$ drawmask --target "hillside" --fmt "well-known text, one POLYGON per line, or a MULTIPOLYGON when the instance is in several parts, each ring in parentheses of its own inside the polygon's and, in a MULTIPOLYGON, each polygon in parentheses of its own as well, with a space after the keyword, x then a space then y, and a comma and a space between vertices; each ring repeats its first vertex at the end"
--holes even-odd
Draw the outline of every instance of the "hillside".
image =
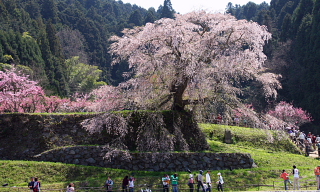
MULTIPOLYGON (((275 184, 275 189, 282 189, 283 182, 279 177, 281 170, 286 168, 289 173, 294 163, 301 171, 303 177, 302 182, 303 186, 309 186, 308 189, 313 189, 315 182, 313 172, 313 168, 318 165, 319 161, 315 159, 287 151, 287 146, 295 147, 284 136, 273 131, 252 129, 253 128, 233 127, 209 124, 202 124, 203 132, 208 133, 214 131, 215 135, 212 140, 208 139, 212 149, 217 152, 249 152, 255 160, 259 168, 230 170, 220 170, 225 179, 226 191, 255 190, 273 190, 273 184, 275 184), (231 129, 237 139, 234 144, 226 144, 221 141, 223 133, 225 129, 231 129), (278 145, 276 143, 272 148, 272 143, 268 141, 269 136, 283 138, 283 143, 278 145), (264 147, 263 144, 269 143, 269 147, 264 147), (270 185, 269 187, 265 186, 254 186, 259 184, 262 185, 270 185), (244 143, 242 139, 247 140, 244 143)), ((8 187, 17 186, 19 187, 26 186, 27 178, 35 175, 42 179, 43 188, 47 189, 58 188, 64 188, 70 182, 76 182, 76 188, 85 187, 101 187, 108 176, 110 176, 119 184, 124 176, 132 174, 132 172, 123 170, 92 167, 88 166, 80 166, 56 163, 13 161, 0 161, 1 168, 0 171, 0 183, 7 183, 10 185, 6 188, 0 188, 0 191, 5 191, 8 187)), ((134 174, 137 179, 136 186, 137 189, 144 188, 144 184, 151 184, 154 189, 159 188, 160 179, 164 173, 160 172, 145 172, 135 171, 134 174)), ((187 188, 185 184, 189 173, 185 172, 178 172, 182 180, 180 188, 187 188)), ((211 172, 213 179, 218 171, 216 170, 211 172)))

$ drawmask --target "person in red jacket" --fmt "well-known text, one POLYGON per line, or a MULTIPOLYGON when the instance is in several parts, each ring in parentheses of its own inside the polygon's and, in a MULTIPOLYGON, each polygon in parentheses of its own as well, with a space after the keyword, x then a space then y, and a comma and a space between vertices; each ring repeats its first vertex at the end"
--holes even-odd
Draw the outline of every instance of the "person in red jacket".
POLYGON ((317 190, 319 190, 320 188, 320 166, 317 166, 316 168, 315 166, 314 173, 316 177, 317 185, 317 190))
POLYGON ((280 176, 280 177, 284 179, 284 182, 285 190, 288 190, 288 183, 292 184, 291 183, 291 181, 289 179, 289 174, 284 170, 283 170, 280 176))

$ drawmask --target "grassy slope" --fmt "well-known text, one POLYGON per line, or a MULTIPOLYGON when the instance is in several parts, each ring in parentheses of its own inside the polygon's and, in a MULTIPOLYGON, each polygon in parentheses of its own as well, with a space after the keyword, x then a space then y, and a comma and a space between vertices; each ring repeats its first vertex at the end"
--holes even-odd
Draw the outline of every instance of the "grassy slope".
MULTIPOLYGON (((274 181, 280 181, 275 184, 282 187, 282 180, 278 177, 282 169, 290 171, 294 163, 300 170, 303 177, 302 181, 306 181, 307 186, 315 183, 313 172, 313 168, 320 163, 317 159, 302 156, 296 147, 286 140, 287 139, 283 134, 264 130, 256 129, 206 124, 200 124, 205 134, 209 136, 211 131, 213 135, 208 141, 214 152, 237 152, 250 153, 258 166, 258 168, 241 170, 225 170, 221 171, 225 179, 227 189, 232 190, 257 190, 257 187, 241 187, 248 184, 261 184, 272 185, 274 181), (225 129, 230 129, 234 136, 234 144, 226 144, 222 142, 225 129)), ((93 167, 70 165, 59 163, 38 162, 24 161, 0 161, 0 184, 7 183, 11 186, 26 186, 30 176, 38 176, 41 180, 43 184, 43 188, 64 188, 70 182, 75 182, 77 187, 84 186, 98 187, 102 186, 107 177, 110 176, 114 179, 116 183, 121 183, 123 177, 132 173, 131 171, 93 167)), ((138 179, 136 184, 141 185, 146 183, 155 185, 160 183, 160 178, 165 173, 153 172, 135 172, 135 175, 138 179)), ((182 172, 178 173, 181 179, 181 188, 187 188, 185 184, 187 179, 188 173, 182 172)), ((274 188, 266 187, 260 187, 259 190, 271 190, 274 188)), ((212 171, 212 177, 214 178, 218 171, 212 171)), ((0 187, 0 191, 7 190, 0 187)))
MULTIPOLYGON (((285 133, 274 131, 249 128, 224 126, 225 125, 200 124, 201 127, 208 136, 210 132, 213 132, 213 137, 208 141, 212 149, 217 152, 235 152, 250 153, 255 162, 258 166, 258 168, 243 170, 236 170, 234 175, 231 171, 225 171, 226 178, 232 183, 238 183, 238 185, 251 184, 261 184, 272 185, 275 181, 276 185, 281 186, 283 185, 282 180, 278 177, 284 168, 289 173, 291 173, 292 166, 296 165, 299 169, 303 177, 302 181, 302 185, 315 185, 315 180, 313 172, 314 167, 320 163, 318 159, 316 159, 302 155, 298 148, 293 144, 285 133), (234 144, 226 144, 222 142, 223 140, 224 133, 227 128, 232 131, 234 139, 234 144)), ((260 187, 259 190, 270 190, 270 187, 260 187)), ((255 187, 250 190, 257 190, 257 188, 255 187)))

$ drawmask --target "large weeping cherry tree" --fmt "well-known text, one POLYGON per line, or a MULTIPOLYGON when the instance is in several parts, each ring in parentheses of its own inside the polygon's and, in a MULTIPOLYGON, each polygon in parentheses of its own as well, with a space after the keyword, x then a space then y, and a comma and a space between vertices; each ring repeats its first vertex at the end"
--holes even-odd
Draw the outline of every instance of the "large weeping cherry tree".
POLYGON ((203 12, 192 12, 184 15, 176 15, 176 19, 162 19, 152 23, 148 23, 144 26, 131 29, 124 29, 122 38, 115 36, 110 39, 114 41, 110 51, 114 57, 114 63, 127 60, 132 70, 132 78, 121 85, 127 91, 128 99, 140 108, 151 109, 163 109, 184 110, 187 105, 200 104, 215 98, 220 94, 235 96, 242 91, 237 84, 247 80, 254 80, 261 83, 266 97, 275 96, 280 85, 277 79, 278 75, 267 72, 263 65, 267 57, 263 52, 263 45, 272 37, 265 26, 261 26, 254 22, 243 20, 237 20, 233 16, 225 14, 214 14, 203 12))
MULTIPOLYGON (((109 115, 100 119, 96 118, 82 123, 85 128, 94 131, 98 126, 107 129, 124 129, 120 132, 125 133, 120 141, 126 146, 121 149, 130 149, 146 151, 162 151, 160 143, 166 143, 165 148, 169 150, 198 151, 210 149, 205 138, 194 119, 193 113, 188 113, 188 106, 196 106, 214 100, 218 97, 233 102, 241 104, 237 97, 242 91, 240 85, 243 81, 252 80, 260 82, 266 96, 276 96, 276 90, 280 85, 275 74, 267 73, 263 65, 266 58, 263 52, 263 46, 271 37, 265 26, 261 26, 256 23, 243 20, 236 20, 232 15, 216 14, 211 14, 204 12, 193 12, 185 15, 176 15, 176 19, 162 19, 152 23, 148 23, 143 27, 137 27, 133 29, 124 29, 122 38, 115 36, 110 39, 115 42, 110 46, 110 51, 114 58, 114 64, 126 60, 133 72, 129 74, 130 79, 119 86, 124 92, 124 98, 128 99, 128 109, 172 109, 169 111, 165 110, 154 112, 133 111, 126 117, 128 122, 132 119, 139 119, 139 122, 123 124, 124 126, 113 125, 108 122, 109 115), (128 137, 134 142, 129 146, 125 142, 128 137)), ((114 147, 119 148, 113 144, 109 145, 114 147)))

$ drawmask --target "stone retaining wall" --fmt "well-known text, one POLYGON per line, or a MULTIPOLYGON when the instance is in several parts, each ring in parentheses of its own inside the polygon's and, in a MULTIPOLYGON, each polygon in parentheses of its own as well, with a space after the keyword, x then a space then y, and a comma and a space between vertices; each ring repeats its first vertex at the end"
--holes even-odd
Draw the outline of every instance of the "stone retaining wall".
POLYGON ((256 166, 250 154, 234 153, 159 153, 161 152, 153 153, 129 153, 122 151, 108 151, 108 149, 102 146, 83 146, 79 147, 69 147, 52 150, 49 151, 36 156, 33 160, 43 161, 58 162, 83 165, 94 166, 132 170, 151 171, 186 171, 187 168, 193 171, 196 170, 216 170, 231 169, 252 168, 256 166))

